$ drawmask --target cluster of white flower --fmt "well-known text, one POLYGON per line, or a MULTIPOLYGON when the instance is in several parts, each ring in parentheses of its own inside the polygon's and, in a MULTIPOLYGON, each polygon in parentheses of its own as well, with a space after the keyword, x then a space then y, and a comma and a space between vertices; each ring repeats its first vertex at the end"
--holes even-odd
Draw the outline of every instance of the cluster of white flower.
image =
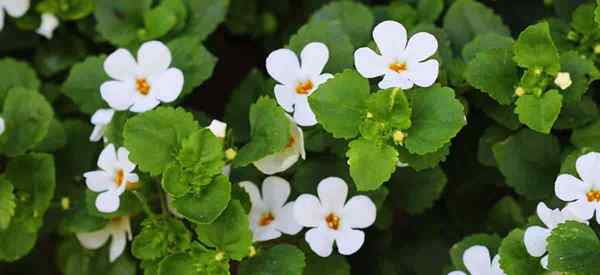
MULTIPOLYGON (((0 30, 2 30, 4 26, 4 22, 5 12, 12 17, 17 18, 21 17, 26 14, 30 7, 30 0, 0 0, 0 30)), ((36 32, 41 35, 47 38, 47 39, 51 39, 55 30, 59 25, 59 21, 57 17, 50 13, 45 13, 41 15, 41 23, 36 32)))

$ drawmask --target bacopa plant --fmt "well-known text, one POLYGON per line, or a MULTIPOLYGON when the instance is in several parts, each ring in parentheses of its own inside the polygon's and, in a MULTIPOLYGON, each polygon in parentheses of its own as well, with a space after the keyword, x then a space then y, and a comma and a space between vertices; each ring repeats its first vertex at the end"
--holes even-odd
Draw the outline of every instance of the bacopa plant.
POLYGON ((0 274, 131 275, 363 275, 599 275, 600 267, 600 85, 600 1, 577 0, 515 1, 439 0, 355 1, 343 0, 0 0, 0 274))

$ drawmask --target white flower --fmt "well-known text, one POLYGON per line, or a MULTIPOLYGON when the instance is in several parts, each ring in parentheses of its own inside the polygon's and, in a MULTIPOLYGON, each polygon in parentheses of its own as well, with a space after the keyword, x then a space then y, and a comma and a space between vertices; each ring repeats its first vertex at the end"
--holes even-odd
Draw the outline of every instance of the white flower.
POLYGON ((376 208, 371 199, 363 195, 354 196, 346 202, 348 190, 347 184, 342 179, 334 177, 329 177, 320 182, 317 189, 318 197, 308 194, 303 194, 296 199, 294 206, 294 215, 297 222, 306 227, 314 227, 306 232, 305 239, 316 254, 322 257, 327 257, 332 253, 334 241, 336 243, 339 253, 343 255, 350 255, 358 251, 363 244, 365 237, 364 232, 356 229, 362 229, 371 226, 374 222, 376 218, 376 208))
POLYGON ((547 244, 546 240, 550 235, 552 230, 561 224, 567 221, 577 221, 582 222, 569 211, 566 208, 562 210, 556 209, 550 209, 542 202, 537 205, 537 215, 547 228, 539 226, 532 226, 527 228, 524 235, 524 244, 529 254, 534 257, 542 257, 541 262, 542 266, 547 269, 548 261, 548 255, 544 256, 547 251, 547 244))
POLYGON ((108 241, 109 237, 113 237, 109 248, 109 258, 110 262, 114 262, 124 251, 128 240, 132 239, 130 220, 131 219, 127 216, 114 218, 102 229, 94 232, 78 233, 76 235, 82 246, 88 249, 97 249, 103 246, 108 241))
MULTIPOLYGON (((469 271, 471 275, 506 275, 501 268, 499 262, 500 258, 497 254, 490 263, 490 255, 488 249, 483 246, 477 245, 471 247, 464 252, 463 257, 463 262, 467 270, 469 271)), ((460 271, 453 271, 447 275, 467 275, 467 273, 460 271)))
POLYGON ((0 30, 4 29, 3 28, 4 24, 5 10, 11 17, 17 18, 22 16, 26 13, 30 6, 30 0, 0 0, 0 30))
POLYGON ((1 116, 0 118, 0 135, 2 135, 4 133, 5 129, 6 128, 4 119, 1 116))
POLYGON ((212 120, 209 126, 207 127, 216 137, 221 138, 225 138, 226 134, 227 124, 218 120, 212 120))
POLYGON ((565 174, 558 177, 555 183, 555 192, 558 198, 564 201, 569 202, 565 208, 566 208, 582 220, 590 220, 596 211, 596 219, 600 224, 600 153, 593 152, 579 157, 576 162, 576 168, 581 180, 571 175, 565 174))
POLYGON ((133 112, 144 112, 152 109, 157 106, 161 102, 172 102, 178 97, 182 90, 184 82, 184 77, 182 72, 176 68, 169 68, 172 59, 170 50, 162 43, 158 41, 151 41, 143 44, 138 51, 137 62, 128 50, 123 49, 119 49, 110 55, 106 60, 104 64, 104 68, 107 74, 115 80, 104 82, 100 88, 102 97, 113 109, 121 111, 128 109, 133 112))
POLYGON ((430 87, 436 80, 438 75, 439 65, 438 61, 433 59, 427 60, 430 57, 438 50, 438 44, 436 38, 432 35, 428 33, 422 32, 417 33, 410 38, 407 44, 407 32, 403 25, 394 21, 384 21, 376 26, 373 31, 373 37, 381 55, 379 55, 369 48, 365 47, 359 49, 354 53, 356 70, 365 78, 374 78, 384 75, 383 80, 379 82, 380 89, 396 88, 409 89, 416 85, 422 87, 430 87))
POLYGON ((94 192, 103 192, 96 198, 96 206, 99 211, 105 213, 109 213, 117 211, 120 204, 120 200, 119 196, 124 192, 129 185, 135 186, 139 180, 137 174, 132 173, 136 166, 128 158, 129 152, 126 148, 122 147, 116 151, 114 145, 110 144, 100 154, 97 165, 101 170, 94 171, 85 173, 86 184, 89 189, 94 192))
POLYGON ((106 128, 112 120, 114 113, 114 109, 98 109, 91 118, 91 123, 95 126, 90 137, 90 141, 95 142, 99 141, 104 135, 106 128))
POLYGON ((303 133, 302 129, 296 125, 292 119, 288 116, 290 127, 290 138, 287 144, 282 151, 267 156, 253 163, 258 170, 267 175, 272 175, 286 170, 298 161, 300 155, 304 160, 306 156, 303 133))
POLYGON ((44 13, 41 17, 41 24, 39 27, 36 31, 39 34, 47 38, 48 39, 52 39, 55 29, 59 26, 59 22, 58 18, 54 15, 49 13, 44 13))
POLYGON ((565 90, 569 88, 572 84, 572 81, 569 73, 567 72, 559 72, 556 77, 554 81, 555 85, 556 85, 563 90, 565 90))
POLYGON ((278 82, 274 89, 274 93, 278 103, 286 112, 293 112, 294 119, 300 126, 311 126, 317 123, 316 118, 308 103, 308 96, 314 92, 318 87, 329 79, 334 77, 330 74, 321 74, 329 58, 329 51, 325 44, 317 42, 313 42, 305 46, 300 54, 301 66, 296 54, 292 51, 288 49, 280 49, 273 52, 267 57, 266 66, 269 75, 278 82))
POLYGON ((294 202, 286 203, 291 191, 290 185, 285 179, 274 176, 265 178, 262 185, 262 197, 257 186, 253 183, 248 181, 238 183, 249 195, 252 205, 250 213, 250 224, 253 234, 254 241, 265 241, 279 238, 284 233, 290 235, 294 235, 302 230, 302 226, 295 221, 293 212, 294 202))

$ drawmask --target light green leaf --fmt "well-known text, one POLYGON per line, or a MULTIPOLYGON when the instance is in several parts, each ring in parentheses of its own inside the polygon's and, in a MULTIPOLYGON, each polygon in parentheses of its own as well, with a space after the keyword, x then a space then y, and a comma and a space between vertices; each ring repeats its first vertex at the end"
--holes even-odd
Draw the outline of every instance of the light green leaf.
POLYGON ((600 241, 592 228, 585 224, 574 222, 566 222, 553 230, 551 235, 547 238, 549 257, 549 268, 553 271, 594 274, 600 269, 600 241))
POLYGON ((209 177, 217 175, 221 173, 224 165, 223 142, 218 138, 207 128, 202 128, 192 133, 183 141, 182 146, 177 157, 177 159, 182 166, 193 170, 197 176, 198 173, 209 177))
POLYGON ((61 121, 55 118, 51 121, 46 137, 33 149, 36 151, 49 152, 53 152, 63 147, 66 143, 67 139, 65 129, 61 121))
POLYGON ((476 36, 472 41, 466 44, 462 50, 462 57, 466 62, 470 62, 478 53, 482 52, 486 52, 493 49, 510 49, 512 52, 514 41, 511 37, 494 33, 485 33, 476 36))
POLYGON ((8 227, 10 223, 11 219, 15 215, 16 202, 16 198, 13 192, 14 188, 12 184, 7 180, 3 178, 0 178, 0 232, 8 227))
POLYGON ((106 58, 102 56, 96 57, 92 56, 87 58, 82 62, 74 65, 71 69, 68 77, 62 87, 62 92, 73 101, 80 111, 91 115, 98 109, 103 108, 107 105, 102 98, 99 90, 102 83, 109 80, 109 76, 104 72, 103 65, 106 58))
POLYGON ((217 58, 212 55, 205 47, 201 45, 197 37, 188 36, 179 38, 172 41, 167 44, 172 54, 172 66, 181 70, 184 74, 185 81, 181 97, 191 93, 195 88, 199 86, 211 76, 217 61, 217 58))
POLYGON ((162 261, 161 261, 157 275, 171 275, 175 274, 180 275, 229 275, 229 263, 225 260, 216 260, 217 251, 206 251, 198 252, 194 251, 190 253, 181 253, 172 255, 167 257, 162 261))
POLYGON ((100 35, 114 45, 124 47, 131 46, 140 42, 139 33, 144 31, 144 22, 143 17, 144 13, 150 9, 153 0, 125 1, 97 0, 94 15, 97 22, 96 29, 100 35))
POLYGON ((258 255, 241 263, 239 270, 240 270, 240 274, 249 275, 275 275, 279 274, 294 275, 302 275, 305 265, 305 257, 301 250, 291 245, 285 244, 279 244, 259 253, 258 255))
POLYGON ((370 95, 367 101, 367 108, 373 119, 383 123, 388 124, 394 129, 403 130, 408 128, 412 125, 410 119, 412 111, 405 93, 397 89, 387 89, 389 90, 380 91, 370 95))
POLYGON ((93 0, 46 0, 39 2, 36 6, 36 10, 41 13, 48 13, 53 14, 57 16, 63 20, 75 20, 83 18, 89 15, 94 11, 95 5, 93 0))
POLYGON ((226 208, 230 200, 231 184, 226 176, 217 176, 214 180, 201 191, 190 192, 185 196, 177 198, 173 201, 173 205, 181 214, 194 223, 205 224, 213 222, 226 208))
POLYGON ((412 215, 421 214, 433 206, 434 202, 441 196, 447 182, 446 174, 437 166, 436 168, 417 172, 410 168, 405 168, 399 169, 393 176, 390 184, 391 192, 395 194, 393 202, 395 207, 400 208, 412 215))
POLYGON ((589 147, 596 148, 600 151, 600 120, 596 120, 595 122, 587 126, 580 128, 574 130, 571 136, 570 141, 575 145, 581 148, 585 147, 589 147))
POLYGON ((186 27, 178 36, 193 36, 199 40, 197 41, 203 41, 214 31, 221 22, 223 22, 227 13, 230 0, 185 0, 186 3, 190 12, 189 15, 186 27))
POLYGON ((581 34, 588 36, 596 33, 597 35, 599 26, 594 20, 594 11, 597 6, 593 3, 585 3, 578 6, 575 10, 572 15, 571 26, 574 30, 581 34))
POLYGON ((354 46, 359 46, 366 45, 371 39, 371 33, 374 22, 374 18, 369 8, 363 4, 358 2, 344 1, 336 1, 325 5, 311 16, 310 22, 329 21, 339 22, 344 30, 350 38, 354 46))
POLYGON ((358 191, 368 191, 378 189, 384 182, 388 181, 395 170, 398 159, 398 154, 392 146, 385 144, 378 144, 372 141, 361 139, 353 140, 349 145, 349 149, 346 154, 350 168, 350 173, 356 185, 358 191), (372 168, 377 166, 377 170, 372 168))
POLYGON ((487 94, 501 104, 508 105, 514 101, 514 93, 515 87, 519 82, 518 68, 512 60, 512 49, 492 49, 480 52, 468 63, 465 73, 465 78, 471 85, 487 94))
POLYGON ((441 148, 437 151, 431 153, 423 154, 425 155, 411 154, 407 149, 403 147, 397 147, 399 155, 399 161, 408 165, 417 171, 433 168, 437 166, 441 162, 445 161, 447 157, 450 153, 450 142, 441 148))
POLYGON ((161 259, 167 255, 185 251, 190 247, 192 237, 190 233, 182 222, 173 218, 162 216, 163 217, 147 218, 142 224, 142 230, 135 238, 132 243, 132 254, 137 258, 143 260, 148 260, 161 259))
POLYGON ((508 274, 521 275, 538 275, 545 274, 547 271, 543 269, 538 258, 530 256, 527 251, 523 242, 524 232, 522 229, 515 229, 503 240, 498 252, 500 257, 500 264, 503 271, 508 274))
POLYGON ((0 103, 4 102, 9 90, 15 87, 23 87, 31 90, 38 91, 40 87, 40 83, 35 72, 28 63, 21 62, 11 58, 0 59, 0 75, 3 75, 0 79, 0 103))
POLYGON ((444 0, 419 0, 417 6, 417 11, 421 22, 430 23, 434 23, 440 16, 444 9, 444 0))
POLYGON ((535 25, 530 26, 521 32, 517 40, 514 45, 515 62, 522 67, 535 70, 539 69, 543 70, 547 73, 553 75, 561 70, 560 59, 558 51, 550 35, 549 25, 546 21, 535 25))
POLYGON ((519 120, 530 128, 541 133, 549 133, 560 113, 562 106, 562 100, 563 96, 556 90, 551 90, 538 97, 539 96, 529 94, 519 97, 516 102, 515 114, 518 114, 519 120))
POLYGON ((340 255, 332 255, 328 257, 324 258, 317 255, 313 253, 306 254, 306 266, 304 269, 303 275, 320 275, 324 274, 331 275, 350 275, 350 265, 347 261, 346 258, 340 255))
POLYGON ((158 38, 163 36, 173 29, 177 23, 177 15, 175 11, 166 6, 162 4, 158 6, 149 10, 145 11, 143 15, 143 19, 145 27, 145 31, 141 33, 143 33, 140 38, 144 40, 149 40, 158 38))
POLYGON ((463 255, 466 250, 473 246, 478 245, 484 246, 488 248, 490 255, 495 255, 497 250, 500 246, 502 240, 499 236, 495 235, 483 234, 476 234, 467 237, 452 246, 450 250, 450 254, 452 262, 455 268, 462 270, 466 270, 463 261, 463 255))

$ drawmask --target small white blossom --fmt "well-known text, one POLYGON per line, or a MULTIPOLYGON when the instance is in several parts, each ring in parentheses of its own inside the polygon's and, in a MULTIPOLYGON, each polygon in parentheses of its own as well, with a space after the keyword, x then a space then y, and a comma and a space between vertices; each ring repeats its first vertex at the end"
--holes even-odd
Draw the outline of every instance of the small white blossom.
POLYGON ((581 179, 575 177, 567 174, 560 175, 556 180, 555 185, 555 192, 558 198, 568 203, 565 208, 582 220, 590 220, 596 212, 596 219, 600 224, 600 153, 593 152, 579 157, 576 162, 576 169, 581 179))
POLYGON ((4 22, 5 12, 12 17, 17 18, 22 16, 26 13, 30 6, 30 0, 0 0, 0 30, 2 30, 4 26, 4 22))
POLYGON ((1 135, 5 132, 5 128, 6 128, 4 119, 1 116, 0 118, 0 135, 1 135))
POLYGON ((290 138, 287 144, 282 151, 267 156, 253 163, 258 170, 267 175, 272 175, 286 170, 298 161, 299 157, 306 158, 303 133, 302 129, 296 125, 292 119, 288 116, 290 127, 290 138))
MULTIPOLYGON (((464 252, 463 257, 463 262, 470 275, 506 275, 501 268, 499 263, 500 259, 499 255, 496 255, 490 262, 491 256, 490 258, 489 250, 483 246, 477 245, 471 247, 464 252)), ((453 271, 447 275, 467 275, 467 273, 460 271, 453 271)))
POLYGON ((524 235, 524 244, 529 254, 534 257, 542 257, 540 262, 543 267, 547 269, 548 261, 548 255, 544 256, 547 251, 547 239, 550 235, 552 230, 561 224, 567 221, 575 221, 582 222, 575 216, 571 212, 566 209, 561 210, 557 209, 550 209, 542 202, 540 202, 537 207, 537 215, 546 227, 536 226, 532 226, 527 228, 524 235))
POLYGON ((252 207, 249 215, 251 228, 253 233, 253 237, 255 241, 265 241, 278 238, 283 234, 294 235, 301 231, 302 227, 295 221, 293 210, 294 202, 286 203, 291 192, 290 184, 285 179, 274 176, 265 178, 262 185, 262 196, 257 186, 253 183, 249 181, 240 182, 239 184, 248 194, 252 203, 252 207))
POLYGON ((429 59, 438 50, 438 43, 435 37, 429 33, 421 32, 414 34, 407 43, 407 32, 403 25, 394 21, 384 21, 376 26, 373 31, 373 37, 381 55, 376 53, 368 47, 364 47, 359 49, 354 53, 356 70, 365 78, 372 78, 384 76, 383 80, 379 82, 380 89, 396 88, 409 89, 416 85, 422 87, 429 87, 436 81, 439 71, 439 64, 437 60, 429 59))
POLYGON ((562 89, 562 90, 566 90, 567 89, 572 85, 572 81, 569 73, 567 72, 559 72, 556 77, 554 81, 555 85, 556 85, 562 89))
POLYGON ((55 15, 48 13, 44 13, 41 17, 41 24, 37 30, 35 31, 39 34, 43 36, 48 39, 52 39, 54 31, 59 25, 60 24, 58 19, 55 15))
POLYGON ((138 51, 137 62, 128 50, 124 49, 119 49, 110 55, 106 60, 104 64, 104 68, 107 74, 115 80, 108 81, 102 84, 100 88, 102 97, 109 105, 112 108, 120 111, 128 109, 133 112, 144 112, 153 109, 162 102, 172 102, 179 96, 182 91, 184 82, 184 75, 178 68, 169 68, 172 58, 170 50, 162 43, 158 41, 151 41, 143 44, 138 51))
POLYGON ((207 128, 217 137, 222 139, 225 138, 226 134, 227 124, 218 120, 212 120, 210 124, 207 128))
POLYGON ((106 226, 106 227, 100 230, 92 232, 78 233, 76 235, 79 241, 83 247, 94 250, 100 248, 107 242, 110 237, 112 237, 109 249, 109 258, 110 262, 114 262, 124 251, 126 247, 127 240, 131 241, 132 239, 130 220, 131 219, 127 216, 113 218, 106 226))
POLYGON ((269 75, 278 82, 274 89, 274 93, 278 103, 286 112, 293 112, 294 119, 300 126, 311 126, 317 123, 316 118, 308 103, 308 96, 314 92, 318 87, 329 79, 334 77, 330 74, 321 74, 329 58, 329 51, 326 45, 322 43, 314 42, 305 46, 300 54, 301 66, 296 54, 292 51, 288 49, 280 49, 273 52, 267 57, 266 66, 269 75))
POLYGON ((318 198, 310 194, 304 194, 298 197, 294 204, 294 215, 296 220, 300 225, 313 228, 306 232, 305 239, 316 254, 322 257, 327 257, 332 253, 334 241, 340 254, 345 255, 350 255, 358 251, 364 242, 365 236, 363 231, 356 229, 363 229, 372 225, 376 218, 376 207, 369 197, 362 195, 355 196, 346 202, 348 191, 347 184, 341 178, 329 177, 321 181, 317 188, 318 198))
POLYGON ((120 203, 120 195, 125 192, 129 185, 136 185, 139 180, 138 175, 133 172, 136 166, 128 158, 129 152, 126 148, 122 147, 116 151, 114 145, 110 144, 100 153, 97 165, 101 170, 94 171, 85 173, 86 184, 89 189, 94 192, 100 192, 96 200, 96 206, 99 211, 105 213, 110 213, 118 210, 120 203))
POLYGON ((91 123, 95 126, 90 137, 90 141, 96 142, 103 138, 106 128, 111 122, 114 115, 114 109, 98 109, 91 118, 91 123))

